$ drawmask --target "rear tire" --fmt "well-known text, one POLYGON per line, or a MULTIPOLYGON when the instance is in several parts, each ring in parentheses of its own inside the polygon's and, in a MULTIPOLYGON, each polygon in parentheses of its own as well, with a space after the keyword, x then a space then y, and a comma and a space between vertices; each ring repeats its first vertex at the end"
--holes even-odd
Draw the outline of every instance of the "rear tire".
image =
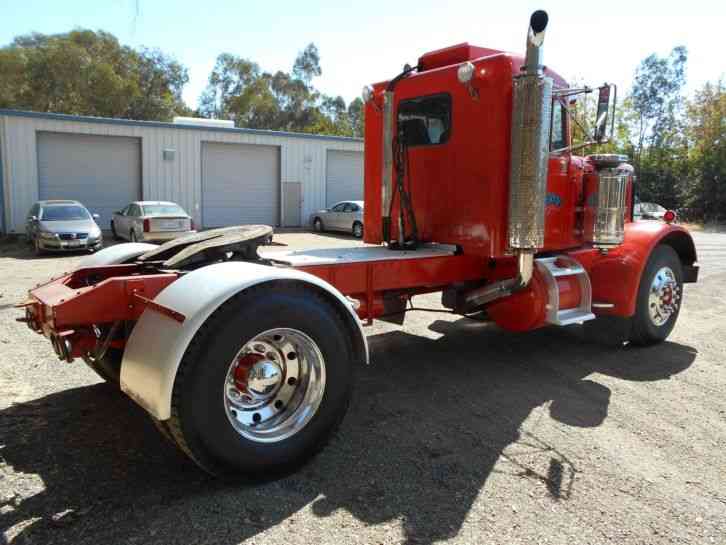
POLYGON ((363 236, 363 224, 359 222, 354 222, 353 226, 352 227, 352 233, 355 238, 362 238, 363 236))
POLYGON ((633 344, 644 346, 662 342, 667 338, 675 326, 681 307, 683 288, 683 277, 681 261, 673 248, 666 245, 659 245, 652 252, 641 278, 637 297, 636 312, 632 320, 632 328, 630 334, 630 340, 633 344))
MULTIPOLYGON (((309 289, 285 283, 253 288, 235 297, 220 307, 198 331, 181 362, 173 390, 172 416, 167 425, 180 448, 205 471, 217 476, 259 478, 279 475, 295 469, 319 451, 327 442, 340 424, 349 404, 352 386, 353 359, 347 330, 338 311, 321 296, 309 289), (260 358, 264 359, 280 362, 278 380, 262 408, 245 409, 238 405, 230 405, 229 392, 236 390, 238 366, 249 356, 260 358), (275 339, 284 339, 276 332, 297 332, 299 343, 293 352, 288 348, 270 354, 275 348, 275 339), (314 373, 304 378, 302 368, 317 359, 322 359, 322 386, 314 373), (304 391, 299 398, 295 392, 284 404, 278 402, 287 385, 295 391, 304 391), (308 403, 308 389, 316 395, 317 404, 308 403), (289 433, 275 435, 276 425, 289 433), (294 380, 294 365, 298 368, 299 383, 294 380), (255 418, 254 423, 243 423, 245 416, 255 418), (312 352, 306 342, 299 339, 307 339, 315 346, 312 352), (246 350, 262 344, 253 354, 246 350)), ((248 397, 249 390, 242 389, 235 394, 248 397)), ((248 366, 247 379, 257 377, 248 366)))

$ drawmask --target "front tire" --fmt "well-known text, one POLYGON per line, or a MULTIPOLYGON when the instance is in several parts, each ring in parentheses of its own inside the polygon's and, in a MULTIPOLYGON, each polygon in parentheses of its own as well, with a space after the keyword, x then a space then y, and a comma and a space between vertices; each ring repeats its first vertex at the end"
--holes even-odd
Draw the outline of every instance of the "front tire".
POLYGON ((321 219, 316 217, 313 223, 313 227, 316 232, 323 232, 324 228, 324 226, 321 219))
POLYGON ((682 264, 676 252, 672 247, 665 245, 659 245, 652 252, 641 278, 637 298, 636 312, 632 320, 632 328, 630 334, 630 340, 633 344, 643 346, 655 344, 664 341, 669 335, 675 326, 681 307, 683 288, 682 264))
POLYGON ((321 296, 311 290, 287 283, 250 289, 235 297, 219 308, 197 333, 181 362, 173 390, 172 415, 168 427, 181 449, 206 471, 217 476, 269 477, 290 471, 305 462, 324 446, 337 428, 347 410, 352 388, 353 359, 347 330, 338 311, 321 296))

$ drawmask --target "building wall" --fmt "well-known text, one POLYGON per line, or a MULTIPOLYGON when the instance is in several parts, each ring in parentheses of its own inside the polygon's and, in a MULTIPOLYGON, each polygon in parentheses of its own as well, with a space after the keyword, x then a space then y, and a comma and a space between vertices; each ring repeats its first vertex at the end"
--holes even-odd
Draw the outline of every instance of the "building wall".
MULTIPOLYGON (((201 148, 202 142, 217 142, 271 145, 280 147, 280 182, 303 182, 302 222, 304 226, 314 210, 325 207, 326 154, 328 150, 363 151, 363 142, 359 139, 235 129, 215 129, 172 125, 167 123, 138 122, 46 114, 40 114, 0 111, 0 152, 2 173, 0 177, 4 182, 4 215, 6 231, 20 233, 24 231, 24 218, 33 202, 38 199, 37 131, 84 134, 137 137, 141 139, 142 170, 142 195, 145 200, 170 200, 178 203, 193 216, 197 224, 201 223, 201 189, 202 185, 201 148), (175 149, 175 158, 171 161, 163 159, 163 149, 175 149)), ((285 205, 280 202, 281 219, 285 205)))

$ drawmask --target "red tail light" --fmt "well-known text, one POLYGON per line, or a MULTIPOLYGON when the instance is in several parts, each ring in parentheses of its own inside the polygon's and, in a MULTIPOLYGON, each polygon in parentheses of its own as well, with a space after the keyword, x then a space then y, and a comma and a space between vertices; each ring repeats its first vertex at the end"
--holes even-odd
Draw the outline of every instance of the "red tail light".
POLYGON ((150 226, 150 219, 144 219, 143 222, 143 231, 147 233, 151 231, 150 226))
POLYGON ((670 223, 674 221, 676 218, 676 214, 675 212, 671 210, 667 210, 664 214, 663 219, 666 223, 670 223))

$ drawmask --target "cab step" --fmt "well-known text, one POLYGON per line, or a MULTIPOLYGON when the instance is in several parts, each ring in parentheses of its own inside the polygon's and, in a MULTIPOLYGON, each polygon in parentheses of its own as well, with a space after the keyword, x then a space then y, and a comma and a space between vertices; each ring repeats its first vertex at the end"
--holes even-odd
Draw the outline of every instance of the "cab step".
POLYGON ((596 319, 591 310, 592 304, 592 290, 590 280, 586 270, 574 259, 564 255, 535 259, 536 266, 544 279, 547 287, 548 295, 546 322, 555 325, 564 326, 596 319), (574 276, 578 281, 581 295, 579 306, 574 308, 560 309, 559 290, 557 282, 557 277, 574 276))

